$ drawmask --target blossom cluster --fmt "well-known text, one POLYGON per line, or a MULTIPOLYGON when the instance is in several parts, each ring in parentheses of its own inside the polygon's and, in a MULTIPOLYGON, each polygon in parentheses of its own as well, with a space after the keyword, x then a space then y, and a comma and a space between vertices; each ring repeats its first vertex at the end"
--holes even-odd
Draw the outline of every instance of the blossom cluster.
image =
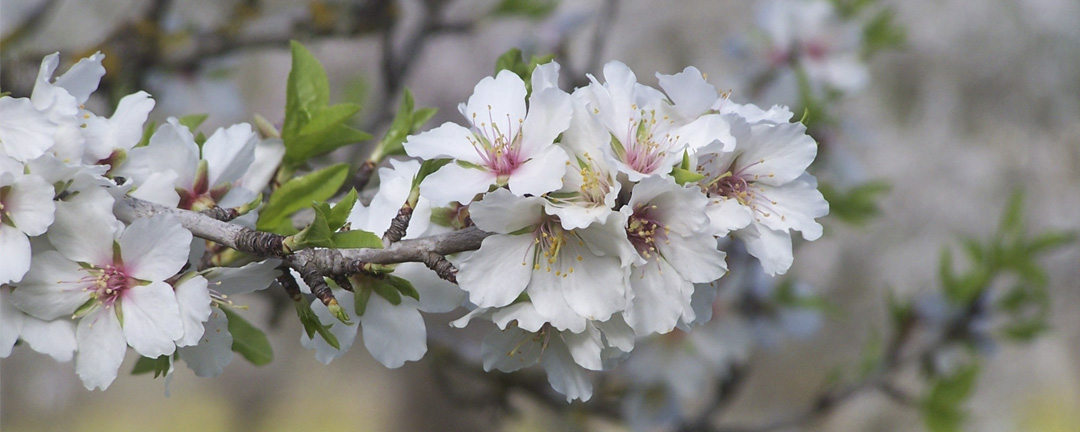
POLYGON ((460 269, 457 279, 474 309, 454 325, 463 326, 480 317, 500 327, 483 341, 484 368, 513 371, 539 362, 547 370, 550 384, 570 399, 588 399, 593 391, 586 370, 603 370, 609 361, 633 350, 636 337, 667 333, 700 321, 694 306, 695 293, 716 290, 716 281, 727 272, 723 243, 739 238, 770 276, 786 272, 792 263, 791 231, 800 231, 808 241, 820 237, 823 228, 814 220, 826 214, 829 208, 806 169, 816 156, 816 144, 784 106, 763 110, 755 106, 737 104, 720 94, 695 67, 673 75, 657 74, 662 91, 641 84, 627 66, 614 61, 603 68, 603 82, 590 75, 591 84, 569 93, 558 88, 558 63, 536 66, 529 85, 509 70, 481 80, 468 102, 458 107, 469 125, 450 123, 409 138, 404 145, 410 157, 453 160, 420 183, 420 193, 434 205, 466 205, 474 226, 492 233, 474 253, 456 259, 460 269))
POLYGON ((88 389, 107 388, 113 381, 129 347, 146 358, 179 356, 200 376, 215 376, 233 358, 226 317, 215 307, 228 303, 227 296, 267 288, 274 278, 274 262, 251 263, 242 267, 195 269, 206 243, 192 236, 173 215, 160 215, 122 223, 115 203, 126 194, 171 207, 200 210, 215 206, 234 206, 251 200, 257 195, 244 187, 260 188, 269 179, 262 166, 276 164, 272 150, 261 164, 254 164, 259 138, 246 123, 220 129, 207 138, 194 136, 188 127, 171 118, 144 140, 144 125, 156 102, 144 91, 124 97, 111 117, 99 116, 84 106, 105 73, 100 52, 78 62, 60 77, 52 78, 60 60, 58 54, 48 55, 43 62, 30 98, 0 97, 0 280, 0 357, 7 357, 18 339, 59 361, 76 360, 76 371, 88 389))

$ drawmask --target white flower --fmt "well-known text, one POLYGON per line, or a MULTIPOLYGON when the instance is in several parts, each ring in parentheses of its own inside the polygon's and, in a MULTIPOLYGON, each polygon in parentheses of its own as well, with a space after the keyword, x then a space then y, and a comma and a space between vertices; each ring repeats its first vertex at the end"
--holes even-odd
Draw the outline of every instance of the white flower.
POLYGON ((470 129, 448 122, 435 129, 409 138, 404 145, 409 155, 423 159, 454 158, 457 162, 445 166, 425 179, 421 186, 421 194, 440 207, 452 202, 469 203, 476 194, 487 192, 491 185, 506 185, 516 196, 539 195, 559 188, 568 158, 564 150, 552 143, 569 125, 571 114, 570 96, 556 86, 558 63, 537 66, 532 77, 533 91, 526 114, 526 88, 523 81, 514 73, 504 70, 495 77, 487 77, 479 82, 467 104, 460 104, 459 109, 470 124, 470 129))
POLYGON ((167 124, 163 125, 152 135, 149 145, 132 151, 132 160, 138 160, 131 174, 141 183, 131 196, 185 209, 201 210, 230 201, 237 205, 242 204, 244 200, 254 198, 255 193, 231 186, 249 169, 254 159, 254 150, 258 139, 249 124, 243 123, 216 130, 199 149, 190 130, 171 117, 167 124), (232 199, 226 198, 227 194, 232 194, 232 199))
POLYGON ((738 116, 728 116, 732 123, 732 131, 738 142, 735 151, 727 152, 715 145, 702 149, 698 154, 697 171, 706 177, 699 182, 710 198, 708 211, 714 234, 722 236, 730 231, 739 230, 734 234, 746 242, 749 252, 760 260, 767 274, 784 274, 793 262, 790 230, 802 231, 804 239, 814 240, 822 235, 822 227, 814 219, 828 214, 828 204, 817 189, 816 179, 805 171, 816 155, 816 144, 801 123, 774 123, 766 121, 750 124, 738 116))
POLYGON ((155 102, 148 93, 141 91, 126 96, 120 100, 112 117, 106 118, 90 114, 85 123, 86 147, 82 162, 90 164, 110 164, 114 170, 124 161, 127 152, 131 151, 141 140, 144 132, 144 125, 150 112, 155 107, 155 102))
POLYGON ((50 150, 59 159, 67 163, 79 163, 83 156, 85 139, 83 133, 84 120, 94 116, 82 108, 92 92, 98 87, 101 77, 106 73, 101 63, 105 56, 99 52, 78 62, 59 78, 51 79, 59 63, 59 53, 54 53, 43 58, 31 97, 34 107, 46 115, 56 126, 53 131, 54 145, 50 150))
POLYGON ((504 190, 497 190, 470 206, 470 212, 476 227, 496 234, 486 238, 479 249, 461 263, 457 278, 461 288, 469 292, 470 301, 480 307, 500 307, 509 305, 523 293, 527 294, 538 311, 558 330, 583 331, 587 320, 607 320, 612 314, 625 309, 628 265, 636 256, 624 232, 625 215, 613 211, 603 223, 595 223, 584 229, 566 230, 557 218, 543 212, 544 199, 537 197, 519 198, 504 190))
POLYGON ((812 85, 823 86, 847 92, 857 91, 865 86, 869 80, 868 70, 860 59, 861 29, 857 23, 842 21, 831 2, 823 0, 770 0, 758 4, 757 23, 771 43, 766 55, 772 67, 787 68, 792 65, 803 68, 812 85))
MULTIPOLYGON (((342 355, 352 346, 358 331, 362 329, 364 345, 374 358, 388 368, 399 368, 406 362, 419 360, 427 352, 426 337, 426 327, 418 309, 418 302, 410 297, 403 297, 399 305, 394 305, 375 292, 371 292, 362 315, 358 312, 359 325, 347 325, 338 321, 319 300, 313 301, 312 308, 322 324, 331 324, 330 331, 338 339, 340 350, 333 348, 318 333, 314 339, 308 338, 306 333, 301 334, 301 343, 306 348, 316 350, 316 359, 325 364, 342 355)), ((355 301, 354 293, 344 290, 334 290, 335 296, 341 305, 353 305, 355 301)), ((298 282, 303 287, 304 282, 298 278, 298 282)))
MULTIPOLYGON (((0 250, 4 250, 4 258, 0 260, 0 284, 20 281, 31 266, 31 247, 29 237, 43 234, 53 222, 55 207, 53 200, 54 190, 53 186, 37 175, 25 175, 21 172, 12 172, 0 167, 0 250)), ((23 168, 17 163, 16 168, 23 168)))
POLYGON ((652 175, 666 176, 686 149, 696 149, 718 140, 728 149, 734 145, 727 122, 717 114, 704 114, 717 97, 716 90, 704 82, 704 78, 694 69, 669 77, 661 75, 661 83, 672 97, 671 101, 658 90, 639 84, 633 72, 624 64, 614 61, 604 66, 604 77, 606 82, 602 85, 590 75, 592 82, 586 89, 592 113, 597 117, 611 135, 610 144, 601 146, 618 171, 627 174, 629 180, 635 182, 652 175), (704 89, 705 95, 694 94, 704 89))
POLYGON ((115 378, 128 344, 143 356, 153 358, 174 353, 176 341, 184 336, 184 326, 178 299, 171 286, 163 281, 177 273, 186 262, 192 236, 173 216, 163 215, 138 220, 121 233, 112 229, 111 214, 100 214, 90 207, 80 214, 60 213, 48 233, 49 240, 58 250, 35 254, 30 271, 14 293, 15 306, 40 319, 50 320, 75 314, 79 321, 76 333, 78 348, 76 370, 88 389, 108 387, 115 378))
POLYGON ((709 231, 709 220, 705 212, 708 200, 697 187, 680 187, 669 178, 650 177, 635 185, 630 201, 621 211, 628 216, 627 235, 642 259, 634 266, 630 279, 632 299, 625 313, 627 323, 640 335, 670 332, 679 321, 692 322, 696 316, 691 304, 695 283, 712 282, 726 273, 725 254, 717 249, 717 243, 709 231))
POLYGON ((5 358, 9 356, 16 341, 21 339, 33 350, 50 356, 60 362, 66 362, 71 360, 76 349, 75 328, 72 322, 66 319, 61 319, 49 321, 39 319, 26 314, 11 304, 11 287, 7 285, 0 285, 0 358, 5 358))
POLYGON ((44 114, 35 109, 31 101, 25 98, 14 98, 6 96, 0 98, 0 156, 7 156, 20 161, 26 161, 42 155, 54 145, 53 135, 57 125, 44 114))

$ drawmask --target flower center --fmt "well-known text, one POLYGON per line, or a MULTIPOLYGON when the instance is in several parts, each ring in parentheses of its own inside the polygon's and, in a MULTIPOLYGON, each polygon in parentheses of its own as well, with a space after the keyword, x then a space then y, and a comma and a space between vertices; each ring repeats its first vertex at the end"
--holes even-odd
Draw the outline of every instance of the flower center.
MULTIPOLYGON (((675 124, 666 114, 658 119, 655 110, 648 111, 640 110, 641 118, 629 118, 626 132, 621 142, 613 135, 612 140, 612 147, 618 157, 629 166, 638 172, 645 174, 651 173, 658 169, 670 150, 674 147, 680 136, 673 136, 665 130, 675 124), (662 131, 661 126, 665 127, 662 131)), ((639 108, 634 104, 633 109, 637 110, 639 108)))
POLYGON ((648 205, 640 203, 635 207, 633 215, 629 218, 627 230, 627 234, 628 238, 642 257, 651 260, 659 256, 655 245, 657 241, 668 242, 667 236, 670 232, 670 228, 659 222, 655 217, 650 214, 652 210, 658 209, 656 205, 648 205))
MULTIPOLYGON (((606 207, 605 199, 612 189, 611 177, 608 173, 597 166, 596 161, 587 153, 583 153, 585 160, 580 163, 577 173, 580 177, 580 182, 577 186, 576 191, 565 191, 554 192, 544 195, 553 203, 560 204, 575 205, 583 207, 606 207)), ((565 184, 572 189, 574 181, 579 180, 570 174, 565 184)), ((568 166, 572 162, 567 162, 568 166)))
MULTIPOLYGON (((723 197, 729 199, 734 199, 742 205, 748 207, 755 213, 755 217, 770 217, 774 211, 774 206, 778 204, 763 194, 765 189, 755 184, 760 175, 747 173, 747 169, 754 166, 766 162, 762 159, 732 172, 731 167, 724 173, 703 184, 705 191, 709 197, 723 197)), ((703 168, 699 166, 697 171, 702 172, 703 168)), ((710 177, 708 173, 704 173, 706 177, 710 177)), ((781 220, 786 218, 781 214, 781 220)), ((767 176, 773 177, 774 173, 767 176)))
POLYGON ((93 281, 93 285, 87 288, 92 291, 92 295, 98 302, 107 307, 111 307, 127 289, 141 284, 139 281, 127 275, 124 269, 120 266, 111 264, 101 268, 92 268, 88 270, 90 275, 85 278, 93 281))
POLYGON ((473 113, 472 123, 473 127, 473 137, 468 140, 483 161, 485 166, 499 177, 500 182, 504 182, 515 169, 525 162, 520 154, 521 150, 521 126, 524 119, 517 119, 518 127, 518 132, 512 136, 507 136, 512 129, 512 120, 507 114, 504 127, 497 123, 491 112, 491 106, 488 106, 489 116, 488 120, 478 122, 477 114, 473 113))
MULTIPOLYGON (((534 232, 534 242, 536 246, 532 261, 534 271, 543 269, 549 273, 554 270, 555 276, 567 277, 575 271, 572 264, 566 267, 565 272, 557 265, 561 254, 566 250, 571 241, 577 241, 579 247, 584 243, 571 231, 565 231, 557 217, 548 217, 545 221, 538 225, 534 232)), ((579 254, 572 258, 579 262, 583 261, 583 256, 579 254)), ((527 261, 523 260, 522 264, 525 265, 527 261)))

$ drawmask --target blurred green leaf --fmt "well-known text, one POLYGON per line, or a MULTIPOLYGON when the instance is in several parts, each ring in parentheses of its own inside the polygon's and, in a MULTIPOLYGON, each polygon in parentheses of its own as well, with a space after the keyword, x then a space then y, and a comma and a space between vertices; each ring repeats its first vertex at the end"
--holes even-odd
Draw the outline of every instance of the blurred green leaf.
POLYGON ((261 366, 270 363, 273 358, 272 348, 264 332, 255 327, 239 315, 227 308, 219 309, 226 314, 228 322, 228 329, 233 338, 232 350, 237 353, 256 366, 261 366))
POLYGON ((863 58, 867 58, 883 50, 903 47, 906 42, 906 32, 903 27, 896 23, 895 16, 895 12, 889 7, 878 12, 867 22, 863 28, 863 39, 862 54, 863 58))
POLYGON ((556 0, 501 0, 492 12, 493 15, 513 15, 536 19, 545 17, 555 10, 559 2, 556 0))
POLYGON ((142 356, 138 359, 131 373, 133 375, 147 374, 153 372, 155 378, 166 375, 171 365, 170 359, 168 355, 163 355, 156 358, 150 358, 142 356))
POLYGON ((931 432, 959 432, 966 416, 961 405, 965 402, 970 395, 974 387, 979 369, 977 363, 962 368, 950 376, 937 378, 932 381, 928 394, 920 401, 920 410, 923 416, 924 423, 931 432))
POLYGON ((829 205, 830 216, 836 217, 849 224, 858 225, 864 224, 880 214, 880 209, 878 203, 885 193, 891 190, 891 186, 886 181, 871 181, 852 188, 846 191, 842 191, 825 182, 819 183, 819 189, 829 205))

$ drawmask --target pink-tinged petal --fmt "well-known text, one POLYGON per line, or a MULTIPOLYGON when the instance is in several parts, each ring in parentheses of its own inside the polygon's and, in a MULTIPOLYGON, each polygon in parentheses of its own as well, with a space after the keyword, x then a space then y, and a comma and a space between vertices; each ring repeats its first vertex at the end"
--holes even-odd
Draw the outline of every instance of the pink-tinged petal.
POLYGON ((178 348, 179 356, 198 377, 215 377, 221 374, 225 366, 232 361, 233 355, 231 348, 234 339, 228 331, 228 321, 224 313, 215 308, 204 325, 204 332, 197 345, 178 348))
POLYGON ((772 202, 763 207, 769 212, 768 218, 764 215, 755 215, 758 222, 774 230, 785 230, 792 229, 801 231, 805 240, 817 240, 823 233, 823 228, 815 219, 827 215, 829 211, 829 205, 817 188, 816 178, 809 174, 804 174, 798 179, 778 187, 761 186, 761 195, 772 202))
POLYGON ((13 305, 10 299, 11 295, 11 289, 3 285, 0 289, 0 358, 7 358, 11 353, 14 345, 20 337, 24 322, 27 316, 13 305))
POLYGON ((44 320, 51 320, 63 317, 68 318, 80 306, 90 299, 90 293, 86 289, 92 285, 94 281, 80 281, 89 274, 77 264, 55 251, 46 251, 34 255, 29 271, 14 292, 11 300, 20 309, 31 315, 44 320))
POLYGON ((504 330, 496 330, 489 333, 485 336, 481 346, 481 353, 485 371, 498 370, 502 372, 513 372, 535 364, 539 361, 544 350, 542 342, 543 336, 512 326, 504 330))
POLYGON ((424 312, 443 313, 455 310, 465 302, 467 295, 458 285, 449 282, 439 277, 424 265, 420 263, 402 263, 397 265, 394 274, 410 281, 419 293, 419 309, 424 312))
POLYGON ((534 90, 529 102, 529 112, 522 125, 521 136, 521 154, 527 158, 532 157, 552 144, 558 135, 563 132, 569 127, 573 111, 570 95, 557 88, 550 88, 540 91, 534 90))
POLYGON ((220 128, 213 133, 202 146, 202 159, 207 160, 209 173, 209 184, 213 187, 227 182, 231 183, 237 181, 249 168, 255 159, 254 150, 259 138, 248 123, 241 123, 225 128, 220 128))
POLYGON ((524 83, 519 76, 508 70, 502 70, 494 77, 485 77, 475 86, 473 95, 469 99, 463 112, 466 118, 477 130, 489 132, 489 136, 493 137, 497 136, 494 132, 495 128, 505 137, 511 138, 516 135, 526 115, 526 89, 524 83))
POLYGON ((470 130, 457 124, 447 122, 436 128, 426 132, 408 137, 403 146, 409 156, 427 160, 433 159, 448 158, 469 162, 475 164, 484 164, 483 159, 478 151, 471 143, 477 140, 470 130))
POLYGON ((563 292, 564 279, 560 275, 556 276, 554 270, 549 272, 542 266, 541 269, 534 271, 528 287, 527 293, 537 312, 547 319, 550 324, 558 330, 579 332, 584 331, 586 324, 586 318, 573 309, 563 292))
MULTIPOLYGON (((359 324, 346 325, 335 318, 321 301, 316 300, 312 302, 311 307, 315 314, 323 325, 330 325, 329 331, 337 338, 340 349, 334 348, 319 334, 315 333, 314 338, 309 338, 306 332, 301 332, 301 345, 308 349, 316 349, 316 359, 323 364, 328 364, 348 351, 354 343, 359 328, 359 324)), ((355 300, 353 293, 343 290, 336 290, 335 295, 341 305, 353 305, 355 300)), ((371 295, 372 300, 379 295, 371 295)))
POLYGON ((475 195, 486 192, 496 180, 496 175, 492 172, 481 169, 464 167, 455 163, 450 163, 424 179, 420 186, 421 195, 429 200, 434 207, 444 207, 453 202, 458 202, 465 204, 471 202, 475 195))
POLYGON ((0 149, 5 155, 20 161, 27 161, 38 157, 45 153, 54 143, 53 132, 57 126, 44 114, 35 109, 30 100, 25 98, 2 97, 0 101, 0 149))
POLYGON ((173 353, 176 347, 174 341, 184 336, 184 326, 176 296, 171 286, 163 282, 154 282, 148 285, 134 287, 124 291, 121 304, 123 334, 129 345, 140 354, 146 357, 154 358, 173 353))
POLYGON ((522 196, 529 195, 538 196, 559 189, 563 184, 562 178, 569 166, 569 157, 562 148, 552 145, 542 151, 534 157, 515 169, 508 181, 508 187, 515 195, 522 196))
POLYGON ((471 205, 469 209, 471 217, 476 226, 485 231, 504 234, 518 231, 524 228, 537 225, 542 221, 543 213, 543 200, 537 197, 521 198, 504 189, 499 189, 484 196, 482 200, 471 205))
POLYGON ((276 269, 282 261, 275 259, 270 259, 259 262, 251 263, 238 268, 222 267, 211 268, 202 275, 210 282, 212 289, 226 296, 232 296, 249 293, 267 288, 276 279, 280 272, 276 269))
POLYGON ((145 281, 161 281, 174 275, 187 263, 188 252, 192 239, 192 234, 181 226, 178 220, 174 216, 164 214, 136 220, 124 232, 119 240, 120 248, 125 268, 129 275, 145 281))
POLYGON ((754 182, 775 186, 787 183, 799 177, 813 161, 817 152, 817 144, 806 132, 806 128, 800 123, 784 123, 776 125, 755 125, 751 127, 749 137, 738 136, 742 153, 737 164, 744 174, 752 176, 754 182))
POLYGON ((715 87, 707 83, 702 73, 696 67, 690 66, 682 71, 673 75, 656 74, 660 86, 668 96, 678 112, 685 118, 692 119, 704 113, 716 102, 718 95, 715 87))
POLYGON ((4 224, 0 224, 0 250, 4 250, 4 256, 0 263, 0 284, 12 282, 19 282, 29 270, 31 265, 31 247, 30 242, 26 235, 17 228, 4 224))
POLYGON ((734 199, 730 199, 722 197, 710 198, 710 203, 706 210, 710 223, 710 234, 720 237, 727 236, 729 232, 743 228, 752 222, 752 210, 748 207, 744 206, 734 199))
POLYGON ((55 192, 53 186, 37 175, 24 175, 16 179, 4 200, 4 211, 14 224, 16 228, 30 236, 42 235, 54 221, 55 204, 52 199, 55 192))
POLYGON ((566 345, 568 350, 576 364, 586 369, 599 371, 603 369, 601 353, 603 345, 600 331, 595 327, 589 324, 584 331, 580 333, 562 332, 560 334, 566 345))
POLYGON ((685 309, 690 308, 690 297, 682 295, 684 291, 692 288, 691 284, 687 281, 664 260, 653 260, 642 266, 635 266, 630 276, 630 282, 633 293, 633 298, 625 312, 625 320, 638 336, 644 336, 655 333, 666 333, 674 329, 685 309))
POLYGON ((415 361, 421 359, 427 351, 426 327, 422 317, 416 307, 416 302, 406 298, 398 305, 393 305, 379 295, 372 295, 369 299, 364 315, 360 316, 364 345, 375 359, 388 368, 399 368, 407 361, 415 361))
POLYGON ((554 337, 553 340, 544 351, 541 362, 547 374, 548 381, 554 390, 566 395, 567 402, 577 399, 588 401, 592 395, 592 384, 584 369, 575 362, 566 345, 560 340, 556 342, 554 337))
POLYGON ((29 345, 31 349, 37 352, 48 355, 59 362, 66 362, 72 359, 77 346, 74 322, 64 319, 49 321, 40 320, 26 315, 21 334, 18 336, 29 345))
POLYGON ((501 329, 512 329, 515 325, 519 328, 533 333, 538 332, 547 323, 547 319, 545 318, 536 311, 535 307, 531 302, 523 301, 504 307, 493 310, 491 314, 491 320, 501 329))
POLYGON ((691 282, 698 283, 710 282, 719 278, 727 272, 726 255, 723 251, 717 250, 717 240, 710 235, 694 233, 686 236, 671 235, 667 242, 658 242, 657 247, 662 257, 670 263, 679 273, 684 278, 691 282))
POLYGON ((759 260, 765 273, 771 276, 786 273, 793 261, 793 256, 791 248, 791 238, 788 231, 778 231, 756 224, 752 224, 745 228, 735 232, 734 235, 746 243, 747 251, 759 260))
POLYGON ((46 234, 52 245, 66 257, 74 261, 103 266, 112 262, 113 246, 116 235, 117 219, 112 213, 99 206, 62 202, 56 202, 55 221, 46 234))
POLYGON ((196 172, 199 162, 199 149, 190 130, 185 126, 181 125, 176 118, 169 118, 167 123, 160 126, 151 137, 146 151, 149 155, 149 161, 152 172, 174 171, 178 175, 174 186, 190 190, 194 184, 196 172))
POLYGON ((194 276, 183 281, 174 288, 176 299, 180 312, 183 325, 183 336, 175 341, 177 346, 183 347, 197 344, 202 336, 204 329, 203 323, 207 320, 212 311, 211 298, 207 287, 208 283, 206 279, 201 276, 194 276))
POLYGON ((501 307, 510 304, 528 286, 532 272, 532 262, 534 247, 533 238, 529 236, 493 235, 484 239, 480 248, 463 262, 459 267, 457 278, 460 287, 469 293, 470 301, 480 307, 501 307))
POLYGON ((113 308, 100 308, 82 319, 79 323, 76 330, 76 338, 78 345, 78 352, 76 358, 76 371, 89 391, 98 388, 106 390, 116 377, 119 368, 123 361, 127 346, 124 334, 113 308))
POLYGON ((85 103, 88 98, 97 88, 101 79, 105 74, 105 69, 101 63, 105 56, 102 53, 98 52, 88 57, 83 59, 74 65, 66 72, 55 80, 54 85, 63 88, 74 97, 80 104, 85 103))

